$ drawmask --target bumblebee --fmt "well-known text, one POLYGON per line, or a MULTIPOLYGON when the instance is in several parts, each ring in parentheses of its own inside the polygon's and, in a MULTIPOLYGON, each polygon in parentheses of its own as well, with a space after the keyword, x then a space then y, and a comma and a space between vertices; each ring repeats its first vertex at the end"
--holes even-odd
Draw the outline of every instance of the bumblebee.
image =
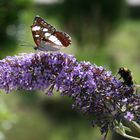
POLYGON ((129 69, 122 67, 120 67, 118 71, 118 74, 121 76, 120 79, 122 78, 124 82, 124 84, 130 87, 134 85, 132 74, 132 73, 129 69))

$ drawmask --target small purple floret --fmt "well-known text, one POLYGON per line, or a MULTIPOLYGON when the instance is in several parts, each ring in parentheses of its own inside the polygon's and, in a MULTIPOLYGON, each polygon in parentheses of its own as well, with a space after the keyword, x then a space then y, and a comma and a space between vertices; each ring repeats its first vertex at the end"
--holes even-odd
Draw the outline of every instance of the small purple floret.
POLYGON ((132 121, 134 118, 134 114, 132 114, 132 113, 128 111, 127 113, 126 111, 126 115, 123 117, 125 118, 129 121, 132 121))

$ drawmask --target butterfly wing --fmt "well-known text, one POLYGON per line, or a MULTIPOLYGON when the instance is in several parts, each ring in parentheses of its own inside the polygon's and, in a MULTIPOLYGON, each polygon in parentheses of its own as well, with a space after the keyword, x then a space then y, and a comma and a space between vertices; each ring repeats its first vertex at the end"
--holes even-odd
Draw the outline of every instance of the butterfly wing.
POLYGON ((54 51, 58 50, 62 47, 66 47, 70 45, 71 44, 71 40, 70 36, 66 33, 59 31, 57 31, 54 27, 49 24, 43 19, 39 16, 37 16, 34 18, 33 25, 31 25, 31 27, 33 38, 37 46, 35 47, 36 49, 48 51, 49 50, 54 51))
POLYGON ((71 43, 71 38, 67 33, 59 31, 55 31, 53 34, 61 43, 64 47, 66 47, 70 45, 71 43))
POLYGON ((35 47, 35 51, 37 48, 37 50, 46 51, 56 51, 61 50, 59 49, 63 46, 55 45, 53 44, 52 46, 52 43, 48 42, 42 40, 40 46, 39 47, 35 47))
POLYGON ((33 38, 37 46, 40 46, 42 38, 43 39, 46 33, 47 34, 48 34, 50 37, 52 33, 53 34, 56 30, 54 27, 49 24, 43 19, 39 16, 37 16, 34 18, 33 25, 31 25, 31 29, 33 38))

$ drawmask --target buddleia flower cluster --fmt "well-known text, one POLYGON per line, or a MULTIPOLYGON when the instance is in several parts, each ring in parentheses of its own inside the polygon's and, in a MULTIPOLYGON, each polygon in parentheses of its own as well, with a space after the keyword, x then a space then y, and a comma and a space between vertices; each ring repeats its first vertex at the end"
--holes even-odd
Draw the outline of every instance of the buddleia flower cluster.
POLYGON ((128 121, 135 121, 139 124, 140 116, 140 95, 136 94, 134 88, 126 85, 115 76, 112 75, 111 71, 106 70, 104 67, 95 65, 88 62, 78 62, 74 56, 65 54, 60 52, 53 53, 43 52, 38 53, 24 54, 18 56, 8 57, 0 61, 0 89, 4 90, 8 93, 14 90, 22 90, 20 89, 29 90, 38 90, 43 91, 49 95, 53 95, 54 88, 55 89, 60 92, 61 95, 70 97, 73 101, 72 107, 78 110, 85 115, 92 117, 92 125, 100 127, 101 133, 106 133, 110 129, 114 128, 118 122, 122 122, 124 119, 128 121))

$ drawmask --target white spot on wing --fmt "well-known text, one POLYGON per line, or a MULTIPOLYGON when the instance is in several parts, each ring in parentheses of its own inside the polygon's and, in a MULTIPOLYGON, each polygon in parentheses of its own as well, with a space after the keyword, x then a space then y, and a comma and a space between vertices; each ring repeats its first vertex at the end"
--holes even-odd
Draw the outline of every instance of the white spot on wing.
POLYGON ((40 36, 37 34, 34 36, 37 38, 40 36))
POLYGON ((50 40, 53 42, 57 41, 58 39, 54 36, 53 35, 49 37, 49 41, 50 40))
POLYGON ((45 38, 48 39, 48 37, 52 34, 48 33, 45 33, 45 38))
POLYGON ((40 30, 40 26, 34 26, 33 28, 32 26, 32 31, 36 31, 40 30))
POLYGON ((45 28, 44 27, 43 32, 47 32, 48 30, 49 29, 45 28))
POLYGON ((62 43, 58 40, 56 36, 51 35, 48 39, 57 45, 62 46, 62 43))
POLYGON ((57 45, 61 45, 62 47, 62 43, 57 39, 57 40, 53 42, 57 45))

